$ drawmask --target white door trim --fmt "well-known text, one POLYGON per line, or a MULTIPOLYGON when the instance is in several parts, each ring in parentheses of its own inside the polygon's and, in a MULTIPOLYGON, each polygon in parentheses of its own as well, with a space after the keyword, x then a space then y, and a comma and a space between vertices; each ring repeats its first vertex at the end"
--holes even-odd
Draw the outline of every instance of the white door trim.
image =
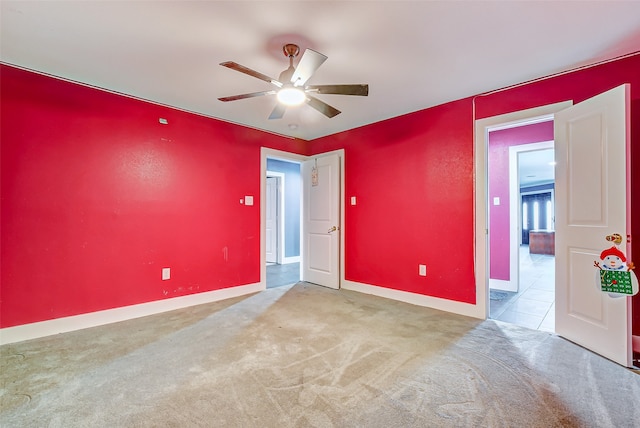
POLYGON ((487 318, 489 314, 489 300, 488 255, 489 248, 488 223, 488 178, 487 174, 488 142, 488 135, 489 131, 511 128, 528 124, 536 123, 548 120, 557 112, 573 105, 572 100, 549 105, 491 117, 475 121, 474 161, 475 171, 475 208, 474 212, 475 222, 475 254, 476 304, 473 316, 483 319, 487 318))
POLYGON ((266 248, 266 209, 265 205, 266 197, 265 193, 266 187, 267 158, 276 159, 301 163, 314 157, 332 154, 337 154, 341 157, 340 168, 340 187, 341 193, 340 202, 340 261, 339 259, 340 272, 339 276, 341 289, 344 282, 344 268, 345 264, 344 257, 344 214, 345 208, 344 203, 345 199, 344 195, 345 183, 345 154, 344 149, 340 149, 324 153, 317 154, 312 157, 264 147, 261 147, 260 193, 260 279, 261 289, 266 289, 266 260, 265 256, 266 248))

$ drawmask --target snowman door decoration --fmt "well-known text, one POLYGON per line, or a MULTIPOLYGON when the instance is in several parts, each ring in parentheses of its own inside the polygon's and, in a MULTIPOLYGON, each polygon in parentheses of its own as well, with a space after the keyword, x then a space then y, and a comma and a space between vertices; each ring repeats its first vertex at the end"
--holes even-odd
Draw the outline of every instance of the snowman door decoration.
POLYGON ((606 249, 601 252, 599 261, 594 261, 594 266, 599 269, 597 276, 597 283, 600 290, 607 293, 612 297, 619 297, 635 295, 638 291, 638 280, 633 270, 635 266, 618 247, 622 241, 622 236, 618 234, 613 234, 606 237, 607 241, 615 243, 612 247, 606 249))

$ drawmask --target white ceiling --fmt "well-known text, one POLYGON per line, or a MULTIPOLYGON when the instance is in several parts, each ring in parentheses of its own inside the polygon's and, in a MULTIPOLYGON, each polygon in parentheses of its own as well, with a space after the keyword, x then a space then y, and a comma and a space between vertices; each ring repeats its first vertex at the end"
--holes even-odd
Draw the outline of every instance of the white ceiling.
POLYGON ((555 179, 555 158, 554 149, 546 149, 524 152, 520 152, 518 158, 518 171, 520 187, 525 187, 553 183, 555 179))
POLYGON ((15 1, 1 0, 0 58, 3 62, 255 128, 309 140, 485 92, 640 50, 640 2, 593 1, 583 2, 543 1, 284 1, 15 1), (268 83, 217 65, 229 59, 275 78, 289 65, 280 48, 286 43, 298 43, 302 49, 311 48, 329 56, 308 83, 315 84, 369 83, 369 97, 323 95, 317 96, 343 112, 330 120, 307 105, 288 110, 282 120, 267 120, 276 100, 270 96, 223 103, 217 97, 271 89, 268 83))

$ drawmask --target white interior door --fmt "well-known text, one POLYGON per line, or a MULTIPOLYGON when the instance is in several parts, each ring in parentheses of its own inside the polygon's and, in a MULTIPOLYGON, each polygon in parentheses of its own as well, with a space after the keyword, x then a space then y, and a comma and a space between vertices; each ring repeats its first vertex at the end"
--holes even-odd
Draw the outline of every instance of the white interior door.
POLYGON ((628 201, 628 189, 627 153, 629 142, 629 85, 623 85, 560 112, 555 115, 556 174, 556 333, 618 363, 627 366, 631 365, 630 297, 613 298, 598 289, 596 281, 597 270, 594 266, 602 250, 611 246, 605 239, 606 235, 617 233, 627 237, 628 201))
POLYGON ((304 185, 302 249, 303 253, 301 266, 302 280, 335 289, 339 289, 340 209, 340 157, 336 154, 332 154, 315 158, 302 164, 301 172, 304 185))
POLYGON ((266 263, 276 263, 277 259, 278 225, 278 177, 267 177, 266 182, 266 219, 266 234, 265 238, 266 242, 266 263))

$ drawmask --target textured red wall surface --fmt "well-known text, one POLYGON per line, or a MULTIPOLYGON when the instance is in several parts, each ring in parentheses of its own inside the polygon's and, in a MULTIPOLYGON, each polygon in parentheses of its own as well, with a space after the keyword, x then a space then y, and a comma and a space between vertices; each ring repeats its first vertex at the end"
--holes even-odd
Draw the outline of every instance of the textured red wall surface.
MULTIPOLYGON (((259 195, 259 146, 265 146, 298 153, 314 154, 345 148, 346 187, 345 274, 348 280, 470 303, 475 301, 473 208, 474 204, 473 149, 474 103, 477 119, 571 99, 578 102, 624 83, 631 83, 633 220, 632 233, 640 235, 640 111, 640 55, 485 96, 460 100, 306 143, 287 139, 5 67, 1 68, 2 126, 2 323, 4 327, 259 281, 259 205, 243 207, 238 200, 245 195, 259 195), (161 282, 160 269, 172 266, 172 281, 161 282), (420 263, 428 265, 427 277, 417 276, 420 263), (170 120, 167 128, 158 124, 158 116, 170 120), (358 197, 356 206, 348 205, 350 195, 358 197)), ((634 329, 640 334, 640 309, 635 298, 634 329)), ((640 239, 634 239, 634 254, 640 254, 640 239)))
MULTIPOLYGON (((345 275, 349 280, 471 303, 475 303, 475 287, 473 267, 474 226, 473 221, 473 144, 474 105, 475 120, 568 100, 581 101, 625 83, 631 83, 632 196, 632 233, 640 237, 640 123, 640 54, 631 57, 487 95, 461 100, 313 141, 312 154, 340 148, 345 148, 346 188, 345 275), (427 277, 418 277, 418 263, 428 265, 427 277), (348 205, 350 196, 357 196, 357 206, 348 205)), ((636 295, 634 315, 635 334, 640 334, 640 298, 636 295)), ((640 238, 634 240, 634 254, 640 254, 640 238)))
POLYGON ((472 106, 470 98, 389 120, 314 141, 312 146, 315 153, 345 147, 346 201, 345 275, 348 280, 464 302, 475 303, 473 258, 474 247, 473 198, 473 161, 472 106), (418 264, 427 265, 427 277, 418 276, 418 264), (349 204, 350 196, 356 196, 357 204, 353 206, 349 204))
MULTIPOLYGON (((640 67, 640 55, 636 55, 630 57, 555 77, 503 91, 490 95, 476 98, 476 106, 477 118, 483 118, 567 100, 572 100, 577 103, 625 83, 630 83, 631 101, 631 216, 631 233, 635 238, 632 243, 632 258, 637 260, 640 256, 640 67)), ((633 330, 635 335, 640 335, 640 294, 633 297, 633 330)))
POLYGON ((260 207, 259 202, 260 145, 300 152, 295 141, 8 67, 2 66, 1 92, 2 102, 1 145, 2 236, 1 313, 2 328, 11 326, 240 285, 259 282, 260 207), (254 195, 255 206, 243 206, 239 202, 246 195, 254 195), (161 281, 161 268, 171 267, 171 281, 161 281), (160 125, 160 117, 168 119, 169 125, 160 125))

